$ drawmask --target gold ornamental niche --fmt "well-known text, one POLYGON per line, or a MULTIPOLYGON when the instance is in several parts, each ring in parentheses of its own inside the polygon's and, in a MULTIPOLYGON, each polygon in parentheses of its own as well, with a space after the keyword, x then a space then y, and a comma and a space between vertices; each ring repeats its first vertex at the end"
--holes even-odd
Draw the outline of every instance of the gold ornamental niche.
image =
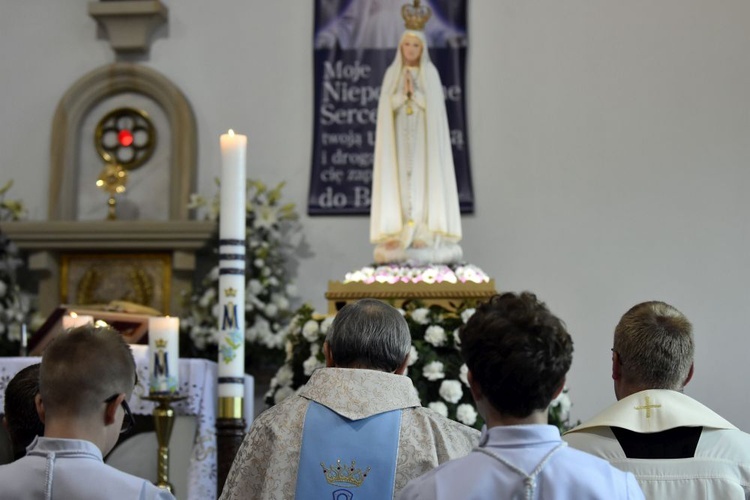
POLYGON ((129 107, 122 107, 109 112, 97 124, 94 136, 94 141, 97 153, 105 163, 96 181, 96 186, 109 194, 107 202, 108 207, 107 220, 116 220, 116 196, 126 191, 129 173, 135 170, 150 159, 156 146, 157 139, 156 128, 145 111, 129 107))
POLYGON ((123 301, 150 307, 166 314, 170 314, 171 280, 172 258, 170 253, 156 252, 152 253, 114 253, 110 254, 90 253, 61 253, 60 299, 62 303, 72 303, 80 305, 99 305, 108 304, 114 301, 123 301))
MULTIPOLYGON (((101 145, 92 140, 103 117, 126 108, 145 113, 153 128, 151 153, 138 167, 124 168, 127 175, 127 192, 117 195, 117 216, 119 220, 173 221, 190 219, 188 204, 190 194, 195 192, 197 157, 197 138, 195 117, 187 99, 174 83, 154 70, 139 64, 120 62, 100 67, 83 76, 70 87, 60 100, 52 122, 50 184, 48 220, 71 221, 101 221, 107 217, 107 208, 100 189, 95 184, 105 166, 113 164, 102 155, 101 145)), ((116 167, 109 170, 117 176, 110 179, 115 190, 118 176, 116 167)), ((138 132, 133 137, 134 144, 142 134, 138 132)), ((130 114, 132 118, 140 123, 137 114, 130 114)))
MULTIPOLYGON (((216 222, 192 220, 188 202, 195 189, 198 144, 195 118, 188 99, 172 81, 149 67, 137 63, 115 62, 98 68, 84 75, 70 86, 58 103, 51 126, 48 221, 2 222, 2 229, 28 256, 28 266, 38 279, 38 307, 41 315, 48 315, 63 303, 109 302, 125 299, 174 315, 184 314, 182 296, 191 289, 196 265, 196 254, 216 231, 216 222), (106 198, 96 183, 107 160, 95 142, 97 126, 108 113, 123 108, 144 111, 155 128, 152 156, 135 169, 127 170, 127 191, 117 199, 117 220, 107 220, 106 198), (117 290, 95 285, 102 277, 118 286, 117 290)), ((128 129, 133 134, 133 142, 138 144, 138 118, 132 125, 111 127, 128 129)), ((118 163, 126 164, 130 157, 120 152, 118 163)), ((114 178, 109 180, 116 189, 118 180, 114 178)))

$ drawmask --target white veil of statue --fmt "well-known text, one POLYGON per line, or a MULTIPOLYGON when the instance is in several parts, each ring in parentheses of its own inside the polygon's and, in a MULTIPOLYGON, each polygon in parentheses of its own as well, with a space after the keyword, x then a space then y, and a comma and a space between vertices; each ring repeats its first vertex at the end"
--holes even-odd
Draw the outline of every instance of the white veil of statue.
POLYGON ((407 29, 402 36, 394 61, 386 71, 380 93, 377 117, 370 228, 370 241, 376 245, 374 255, 376 263, 401 262, 444 264, 461 261, 462 251, 458 243, 461 238, 460 210, 443 89, 437 70, 430 60, 424 35, 421 30, 407 29), (421 45, 421 53, 410 63, 403 55, 416 45, 421 45))

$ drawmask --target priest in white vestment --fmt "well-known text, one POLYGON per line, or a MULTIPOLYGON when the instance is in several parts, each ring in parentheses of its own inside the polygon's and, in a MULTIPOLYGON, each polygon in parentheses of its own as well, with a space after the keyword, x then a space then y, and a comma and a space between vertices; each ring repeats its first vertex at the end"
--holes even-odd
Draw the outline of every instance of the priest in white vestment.
POLYGON ((617 402, 590 420, 566 433, 564 438, 571 446, 606 459, 613 465, 636 476, 647 498, 652 499, 729 500, 750 499, 750 435, 741 431, 707 407, 681 392, 692 376, 694 347, 691 323, 676 308, 662 302, 646 302, 635 306, 624 315, 615 329, 612 371, 617 402))
POLYGON ((412 261, 419 263, 451 263, 461 261, 462 251, 458 243, 462 236, 458 193, 442 85, 437 70, 430 60, 424 35, 421 30, 407 29, 402 36, 394 61, 385 73, 378 105, 373 173, 370 228, 370 241, 376 245, 374 256, 376 263, 412 261))

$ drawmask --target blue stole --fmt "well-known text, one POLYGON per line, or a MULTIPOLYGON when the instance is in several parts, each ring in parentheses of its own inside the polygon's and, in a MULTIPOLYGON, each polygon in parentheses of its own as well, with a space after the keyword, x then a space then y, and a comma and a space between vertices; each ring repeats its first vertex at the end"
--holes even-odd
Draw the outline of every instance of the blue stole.
POLYGON ((305 416, 295 496, 296 500, 381 500, 393 497, 394 491, 401 417, 400 409, 379 414, 360 420, 350 420, 322 405, 311 401, 305 416))

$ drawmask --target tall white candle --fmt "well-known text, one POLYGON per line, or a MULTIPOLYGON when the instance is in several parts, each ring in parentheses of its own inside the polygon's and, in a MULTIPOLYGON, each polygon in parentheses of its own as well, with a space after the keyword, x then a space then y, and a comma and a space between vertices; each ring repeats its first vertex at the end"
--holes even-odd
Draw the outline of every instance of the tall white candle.
POLYGON ((179 318, 168 317, 155 317, 149 318, 149 387, 151 393, 173 393, 179 390, 179 318))
POLYGON ((94 319, 93 316, 87 315, 79 315, 74 312, 72 312, 68 315, 63 316, 62 321, 62 327, 66 330, 92 323, 94 319))
POLYGON ((219 398, 241 398, 244 394, 244 372, 245 322, 244 317, 246 213, 246 159, 247 137, 230 131, 220 136, 222 158, 221 173, 219 265, 219 314, 218 323, 220 331, 218 369, 218 388, 219 398))

